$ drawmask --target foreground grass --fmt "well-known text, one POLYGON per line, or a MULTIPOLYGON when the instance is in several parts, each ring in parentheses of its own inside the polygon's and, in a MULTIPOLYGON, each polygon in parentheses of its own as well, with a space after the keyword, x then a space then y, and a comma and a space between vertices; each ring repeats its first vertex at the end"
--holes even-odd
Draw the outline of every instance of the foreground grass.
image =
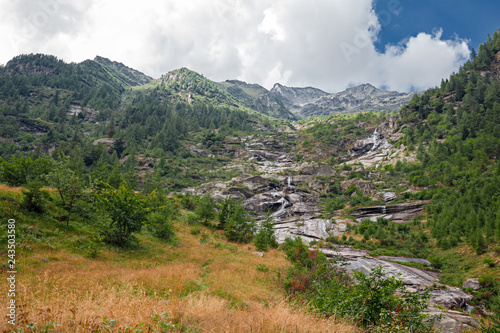
MULTIPOLYGON (((289 265, 282 252, 273 249, 262 257, 254 255, 254 245, 238 245, 226 242, 223 235, 211 231, 200 226, 200 233, 192 232, 192 227, 176 221, 177 241, 174 245, 161 242, 144 232, 138 236, 139 245, 132 249, 123 250, 111 247, 103 247, 96 258, 89 258, 79 246, 86 235, 72 229, 66 230, 55 221, 41 219, 33 228, 43 229, 46 236, 51 228, 62 228, 56 235, 36 240, 20 237, 16 254, 18 272, 16 283, 17 326, 13 327, 4 320, 0 324, 1 332, 73 332, 357 332, 356 327, 328 318, 320 318, 311 314, 304 308, 293 308, 283 293, 281 277, 289 265)), ((32 225, 34 218, 25 216, 19 211, 13 211, 20 225, 28 221, 32 225)), ((5 305, 9 300, 6 292, 0 294, 0 302, 5 305)), ((0 255, 7 259, 6 245, 2 244, 0 255)), ((6 306, 2 306, 2 317, 6 318, 6 306)), ((6 267, 1 270, 6 276, 6 267)))

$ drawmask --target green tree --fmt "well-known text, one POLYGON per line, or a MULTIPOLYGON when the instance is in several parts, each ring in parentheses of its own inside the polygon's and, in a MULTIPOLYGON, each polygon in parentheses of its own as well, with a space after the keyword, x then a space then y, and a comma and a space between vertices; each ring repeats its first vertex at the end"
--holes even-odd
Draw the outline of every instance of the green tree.
POLYGON ((210 196, 209 194, 205 194, 199 201, 195 210, 195 213, 202 219, 204 224, 208 224, 208 221, 214 219, 215 217, 215 205, 214 201, 210 196))
POLYGON ((241 199, 236 203, 234 205, 234 209, 231 214, 225 225, 225 234, 229 241, 244 243, 248 243, 252 240, 255 227, 255 221, 249 217, 245 209, 241 204, 241 199))
POLYGON ((258 231, 255 235, 254 240, 254 244, 259 251, 268 251, 269 248, 277 248, 278 244, 275 237, 274 223, 272 221, 272 217, 269 213, 267 217, 262 223, 258 231))
POLYGON ((67 213, 65 219, 68 226, 73 211, 75 207, 83 197, 85 192, 85 188, 79 177, 78 177, 74 171, 69 168, 69 160, 66 156, 59 161, 54 162, 52 170, 47 176, 47 179, 50 185, 57 189, 59 196, 61 206, 67 213))
POLYGON ((103 212, 109 219, 102 232, 105 241, 119 246, 124 246, 130 243, 132 234, 141 230, 143 224, 147 219, 147 211, 145 201, 142 197, 142 193, 136 194, 133 189, 123 184, 117 190, 109 188, 98 194, 97 197, 100 203, 103 212))
POLYGON ((31 212, 38 213, 44 213, 46 208, 46 202, 49 197, 49 193, 47 190, 43 190, 40 188, 44 185, 39 181, 34 181, 27 184, 27 190, 22 190, 23 198, 21 203, 22 207, 31 212))
POLYGON ((234 203, 232 197, 229 197, 222 201, 218 206, 219 211, 217 215, 218 219, 218 222, 217 229, 222 230, 224 230, 227 222, 232 214, 234 210, 234 203))
POLYGON ((10 185, 17 186, 26 185, 28 182, 37 180, 43 175, 47 173, 50 169, 50 161, 40 157, 33 161, 30 157, 26 158, 22 156, 18 158, 12 155, 11 161, 8 162, 0 158, 0 178, 10 185))

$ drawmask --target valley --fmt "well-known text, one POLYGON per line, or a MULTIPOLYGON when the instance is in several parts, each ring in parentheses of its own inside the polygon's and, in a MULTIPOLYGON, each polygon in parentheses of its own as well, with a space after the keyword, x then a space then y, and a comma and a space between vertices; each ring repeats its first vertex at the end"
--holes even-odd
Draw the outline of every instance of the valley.
MULTIPOLYGON (((154 78, 104 57, 69 64, 49 55, 19 55, 0 68, 0 215, 3 224, 16 220, 18 322, 23 328, 11 332, 149 332, 359 332, 435 332, 494 332, 500 321, 500 160, 500 80, 500 31, 496 31, 474 56, 438 87, 409 94, 379 90, 368 83, 333 94, 312 87, 296 88, 275 84, 272 90, 233 79, 217 83, 185 67, 154 78)), ((9 233, 7 225, 0 233, 2 255, 8 256, 9 233)), ((6 262, 1 267, 4 274, 10 270, 6 262)))

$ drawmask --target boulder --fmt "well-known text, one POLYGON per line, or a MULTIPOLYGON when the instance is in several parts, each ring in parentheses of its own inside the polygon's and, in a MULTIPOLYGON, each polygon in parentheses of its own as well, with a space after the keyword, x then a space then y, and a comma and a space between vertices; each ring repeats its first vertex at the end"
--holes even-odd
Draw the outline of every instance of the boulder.
POLYGON ((449 309, 453 309, 457 310, 461 309, 465 309, 466 305, 472 301, 473 296, 466 293, 457 287, 447 286, 442 287, 444 288, 434 288, 431 292, 431 296, 430 303, 434 304, 438 304, 443 306, 449 309))
POLYGON ((396 199, 397 197, 396 193, 394 192, 382 192, 383 194, 383 198, 384 202, 388 203, 396 199))
POLYGON ((480 322, 476 319, 468 315, 461 312, 455 311, 442 311, 435 309, 431 308, 424 312, 432 316, 441 316, 442 318, 434 323, 434 327, 441 330, 441 332, 446 333, 461 333, 467 331, 474 331, 480 326, 480 322))
POLYGON ((471 278, 473 279, 469 279, 463 283, 462 287, 465 289, 468 288, 475 290, 479 290, 483 286, 479 283, 478 278, 471 278))
POLYGON ((99 145, 97 144, 102 144, 106 146, 112 146, 114 144, 115 140, 111 138, 103 138, 95 140, 91 143, 95 146, 99 145))

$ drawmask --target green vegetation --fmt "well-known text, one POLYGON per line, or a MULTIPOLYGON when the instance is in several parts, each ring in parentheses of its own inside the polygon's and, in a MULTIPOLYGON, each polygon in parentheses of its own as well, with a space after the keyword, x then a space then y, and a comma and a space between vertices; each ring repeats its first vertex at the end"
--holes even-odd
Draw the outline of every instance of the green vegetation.
POLYGON ((272 221, 272 216, 268 215, 266 219, 261 224, 258 231, 255 235, 254 240, 254 244, 259 251, 267 251, 271 248, 277 248, 278 244, 275 237, 274 223, 272 221))
POLYGON ((368 276, 356 271, 351 278, 342 267, 342 262, 339 258, 332 267, 332 261, 327 260, 324 254, 316 250, 311 250, 298 238, 294 239, 286 239, 283 247, 288 258, 294 266, 288 271, 285 286, 289 293, 301 300, 310 304, 315 310, 324 315, 349 318, 360 325, 376 332, 399 332, 403 329, 409 332, 435 332, 431 325, 436 318, 431 318, 422 312, 427 308, 429 296, 427 292, 422 295, 406 291, 401 280, 393 277, 385 278, 384 272, 380 266, 372 270, 368 276), (396 295, 397 291, 401 295, 396 295))

